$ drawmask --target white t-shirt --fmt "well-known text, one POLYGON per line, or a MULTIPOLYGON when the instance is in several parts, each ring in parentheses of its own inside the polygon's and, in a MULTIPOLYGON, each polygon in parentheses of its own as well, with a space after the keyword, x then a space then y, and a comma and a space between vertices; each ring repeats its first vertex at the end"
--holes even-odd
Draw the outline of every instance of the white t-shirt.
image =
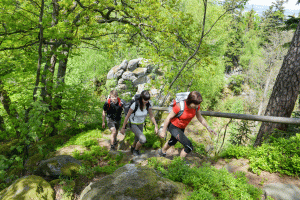
MULTIPOLYGON (((146 107, 146 105, 143 110, 142 112, 139 106, 138 107, 138 108, 136 112, 131 114, 129 118, 130 118, 130 122, 133 124, 143 124, 148 113, 146 107)), ((133 110, 135 109, 135 103, 136 105, 135 101, 131 106, 130 108, 133 110)), ((150 104, 149 109, 152 108, 151 101, 150 104)))

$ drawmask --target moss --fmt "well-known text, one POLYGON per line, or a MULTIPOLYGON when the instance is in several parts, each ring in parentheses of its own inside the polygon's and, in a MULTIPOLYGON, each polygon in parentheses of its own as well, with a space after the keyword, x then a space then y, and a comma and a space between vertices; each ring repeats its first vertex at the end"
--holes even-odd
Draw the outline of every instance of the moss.
POLYGON ((9 177, 10 176, 15 176, 19 177, 22 176, 23 168, 22 166, 11 166, 7 173, 9 177))
MULTIPOLYGON (((42 178, 38 176, 32 176, 24 177, 20 179, 19 179, 15 182, 3 193, 2 200, 27 200, 32 199, 49 200, 54 199, 54 192, 49 183, 47 182, 42 178)), ((2 196, 2 191, 1 194, 2 196)))
POLYGON ((108 129, 105 129, 103 132, 103 134, 108 135, 112 134, 110 133, 112 132, 108 129))
POLYGON ((17 139, 13 139, 15 140, 12 140, 8 142, 1 145, 0 146, 0 155, 3 155, 8 158, 12 156, 13 155, 17 155, 19 154, 17 150, 15 148, 12 152, 11 148, 12 146, 16 146, 19 142, 19 140, 17 139))
POLYGON ((64 143, 70 139, 70 136, 57 135, 55 136, 46 138, 43 140, 38 142, 31 147, 29 149, 29 156, 31 156, 41 151, 40 149, 42 148, 42 153, 46 155, 48 155, 48 153, 55 150, 57 146, 63 145, 64 143))
POLYGON ((62 175, 63 175, 70 176, 68 177, 74 176, 78 173, 80 169, 80 165, 76 163, 69 163, 67 164, 61 168, 62 175))
POLYGON ((37 163, 43 160, 44 156, 42 154, 38 153, 34 155, 30 157, 29 157, 26 163, 26 166, 25 166, 28 171, 33 171, 37 169, 37 163))
POLYGON ((49 184, 50 184, 52 188, 55 188, 53 187, 57 185, 62 181, 59 179, 55 179, 49 182, 49 184))

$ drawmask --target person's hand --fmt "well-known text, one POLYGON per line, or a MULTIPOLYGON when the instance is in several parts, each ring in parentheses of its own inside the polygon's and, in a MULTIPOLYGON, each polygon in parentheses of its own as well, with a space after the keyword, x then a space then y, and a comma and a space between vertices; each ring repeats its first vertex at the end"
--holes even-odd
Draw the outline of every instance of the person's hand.
POLYGON ((166 131, 164 131, 162 130, 159 134, 160 139, 161 138, 165 138, 166 136, 166 131))
POLYGON ((155 133, 158 134, 158 128, 156 124, 155 129, 155 133))
POLYGON ((105 126, 105 122, 102 123, 102 127, 104 130, 105 126))
POLYGON ((209 127, 207 129, 210 133, 215 135, 216 137, 217 135, 217 134, 214 130, 209 127))
POLYGON ((119 132, 124 135, 125 133, 125 128, 122 127, 121 131, 119 132))

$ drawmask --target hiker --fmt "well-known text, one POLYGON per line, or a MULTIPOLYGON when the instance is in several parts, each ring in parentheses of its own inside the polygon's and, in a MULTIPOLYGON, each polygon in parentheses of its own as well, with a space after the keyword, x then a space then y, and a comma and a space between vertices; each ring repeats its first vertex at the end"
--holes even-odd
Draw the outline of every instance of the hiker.
POLYGON ((144 134, 143 133, 143 125, 148 112, 150 117, 150 118, 153 123, 155 126, 155 132, 157 135, 158 131, 158 127, 153 114, 152 111, 152 107, 150 101, 149 103, 150 97, 149 91, 145 90, 140 94, 140 97, 136 100, 138 101, 134 101, 130 107, 128 112, 124 120, 124 122, 122 128, 120 132, 123 134, 125 133, 125 128, 128 121, 129 119, 129 123, 131 131, 135 134, 135 140, 132 146, 131 147, 131 152, 136 156, 140 155, 139 151, 143 144, 146 143, 146 138, 144 134), (137 103, 137 108, 136 106, 137 103))
POLYGON ((203 100, 201 94, 197 91, 193 91, 189 93, 189 94, 186 100, 184 100, 184 109, 182 114, 180 117, 176 117, 177 113, 180 111, 180 107, 179 103, 176 103, 164 122, 163 128, 159 136, 162 138, 166 138, 166 133, 167 129, 171 133, 171 137, 169 141, 165 143, 162 149, 159 149, 158 152, 159 155, 164 157, 166 156, 166 152, 170 147, 175 145, 179 141, 184 147, 180 153, 180 157, 184 158, 189 153, 193 150, 193 146, 191 142, 184 133, 186 127, 195 115, 199 122, 204 126, 205 126, 208 131, 216 135, 216 132, 209 127, 206 121, 202 116, 200 110, 200 105, 203 100))
POLYGON ((122 113, 123 108, 123 104, 118 96, 118 92, 116 90, 112 90, 110 93, 108 100, 104 103, 102 115, 102 128, 105 128, 105 117, 106 115, 107 125, 111 132, 111 137, 110 142, 111 146, 111 150, 115 150, 116 149, 117 141, 117 136, 118 130, 120 126, 122 113))

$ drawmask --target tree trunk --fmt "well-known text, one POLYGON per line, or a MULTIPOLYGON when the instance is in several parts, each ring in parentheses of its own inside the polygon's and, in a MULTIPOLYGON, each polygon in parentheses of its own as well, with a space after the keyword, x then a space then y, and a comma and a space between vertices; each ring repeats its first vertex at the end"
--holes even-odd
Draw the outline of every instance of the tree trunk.
POLYGON ((0 131, 5 131, 5 126, 3 117, 0 115, 0 131))
POLYGON ((64 82, 65 77, 68 59, 69 53, 71 46, 72 45, 63 45, 63 49, 61 53, 63 56, 59 61, 59 65, 57 75, 57 82, 58 94, 56 94, 54 98, 54 102, 53 111, 55 112, 54 119, 53 123, 51 124, 52 130, 52 131, 49 136, 53 136, 57 134, 57 130, 55 126, 55 123, 59 122, 60 118, 60 115, 62 107, 61 103, 62 101, 61 89, 64 85, 65 81, 64 82))
MULTIPOLYGON (((276 80, 268 105, 266 109, 265 116, 271 116, 290 117, 294 108, 298 95, 300 88, 300 21, 293 37, 290 48, 287 54, 284 58, 283 63, 276 80)), ((279 124, 267 123, 263 122, 261 126, 256 139, 254 146, 260 146, 264 140, 266 140, 271 135, 274 128, 281 130, 286 130, 287 126, 286 124, 279 124)))

